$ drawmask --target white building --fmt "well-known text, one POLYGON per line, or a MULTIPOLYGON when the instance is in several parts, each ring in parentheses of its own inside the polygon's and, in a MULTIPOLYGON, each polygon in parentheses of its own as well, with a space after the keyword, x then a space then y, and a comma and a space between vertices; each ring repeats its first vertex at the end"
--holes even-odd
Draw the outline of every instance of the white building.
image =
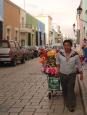
POLYGON ((60 26, 58 25, 53 24, 52 29, 53 27, 52 32, 53 35, 52 40, 52 44, 57 44, 62 43, 63 39, 62 32, 61 34, 60 26))

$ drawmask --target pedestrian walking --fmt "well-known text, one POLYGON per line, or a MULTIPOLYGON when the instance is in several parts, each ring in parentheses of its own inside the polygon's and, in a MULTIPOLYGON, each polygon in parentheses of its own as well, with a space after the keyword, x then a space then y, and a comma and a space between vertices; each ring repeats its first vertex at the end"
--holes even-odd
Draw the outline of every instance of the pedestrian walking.
POLYGON ((74 90, 76 77, 77 72, 77 68, 78 68, 80 75, 80 80, 83 80, 83 75, 80 59, 78 53, 73 50, 72 49, 72 45, 73 45, 71 40, 65 40, 63 43, 63 45, 64 49, 59 52, 57 57, 56 58, 56 62, 58 69, 58 75, 59 73, 62 88, 64 100, 64 102, 66 106, 69 110, 71 112, 73 112, 75 110, 76 102, 76 98, 74 90))
POLYGON ((85 37, 82 43, 82 48, 83 50, 86 46, 87 48, 87 39, 85 37))
POLYGON ((85 37, 82 44, 82 48, 84 57, 84 62, 87 62, 87 39, 85 37))

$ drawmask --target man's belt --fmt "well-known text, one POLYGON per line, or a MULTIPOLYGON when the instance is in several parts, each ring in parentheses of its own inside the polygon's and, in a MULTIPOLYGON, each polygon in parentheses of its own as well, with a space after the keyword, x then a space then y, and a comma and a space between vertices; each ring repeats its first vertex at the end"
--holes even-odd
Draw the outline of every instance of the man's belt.
POLYGON ((59 72, 60 75, 66 76, 75 75, 77 73, 73 72, 75 73, 66 74, 59 72))

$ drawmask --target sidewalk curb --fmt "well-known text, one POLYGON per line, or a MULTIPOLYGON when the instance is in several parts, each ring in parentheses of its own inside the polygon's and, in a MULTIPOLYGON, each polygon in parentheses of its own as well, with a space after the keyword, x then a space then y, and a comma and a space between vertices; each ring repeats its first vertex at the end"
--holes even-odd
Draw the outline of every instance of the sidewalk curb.
POLYGON ((81 81, 79 78, 79 76, 77 76, 78 78, 77 77, 78 81, 79 87, 82 101, 84 111, 85 115, 87 115, 87 90, 85 86, 84 81, 81 81))

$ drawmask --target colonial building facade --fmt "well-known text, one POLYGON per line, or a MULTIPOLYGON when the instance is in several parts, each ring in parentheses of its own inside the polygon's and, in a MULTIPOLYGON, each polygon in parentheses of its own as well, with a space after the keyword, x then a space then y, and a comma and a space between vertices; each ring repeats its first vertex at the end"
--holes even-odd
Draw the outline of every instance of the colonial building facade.
POLYGON ((45 25, 45 32, 46 36, 45 34, 46 41, 46 45, 51 45, 51 42, 52 38, 51 40, 52 36, 51 38, 52 25, 52 17, 48 15, 40 15, 36 17, 38 19, 44 23, 45 25))
POLYGON ((80 1, 80 5, 79 5, 81 9, 82 7, 82 11, 80 15, 77 14, 77 43, 81 43, 79 44, 82 45, 83 39, 86 38, 87 40, 87 0, 82 0, 80 1))
POLYGON ((43 36, 45 36, 45 24, 44 24, 33 16, 21 8, 16 5, 10 1, 8 0, 4 0, 4 17, 3 21, 4 19, 3 26, 3 32, 4 38, 2 39, 14 40, 19 42, 22 46, 26 45, 29 46, 34 45, 32 46, 38 45, 36 46, 41 45, 46 43, 44 41, 45 37, 43 40, 43 36))
POLYGON ((4 34, 3 32, 4 38, 4 39, 13 40, 20 41, 19 32, 20 34, 20 8, 8 0, 4 0, 4 23, 3 27, 4 31, 3 30, 4 34))

